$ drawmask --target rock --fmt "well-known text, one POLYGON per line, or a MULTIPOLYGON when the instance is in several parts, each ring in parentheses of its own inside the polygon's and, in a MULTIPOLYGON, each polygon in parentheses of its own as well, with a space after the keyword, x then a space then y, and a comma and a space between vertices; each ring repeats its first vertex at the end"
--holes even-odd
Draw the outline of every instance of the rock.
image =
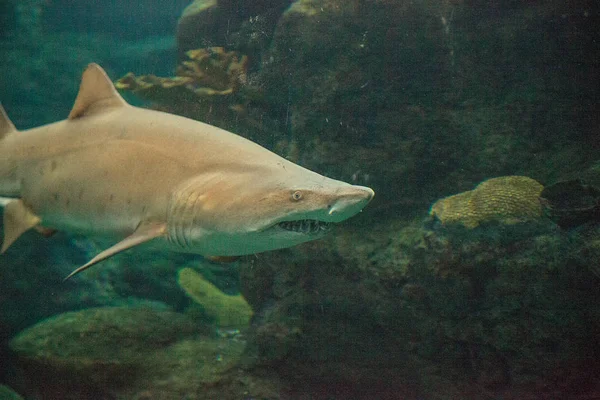
MULTIPOLYGON (((404 182, 417 164, 421 170, 428 161, 442 159, 417 154, 432 142, 428 137, 433 128, 427 127, 427 104, 411 105, 425 98, 434 99, 421 93, 443 91, 448 84, 449 64, 447 40, 439 15, 443 9, 433 11, 423 2, 381 1, 374 2, 329 0, 323 1, 297 0, 286 10, 278 22, 271 45, 263 58, 262 81, 272 104, 271 113, 279 111, 286 124, 288 142, 300 147, 300 159, 303 164, 332 176, 366 185, 375 184, 387 188, 379 192, 379 201, 388 201, 387 195, 404 192, 404 188, 415 183, 404 182), (421 146, 411 146, 417 136, 421 146)), ((445 157, 452 152, 442 151, 445 157)))
MULTIPOLYGON (((34 381, 37 375, 31 371, 42 371, 46 381, 34 382, 34 386, 39 385, 43 386, 44 390, 61 392, 60 386, 64 376, 73 377, 68 386, 74 386, 80 390, 100 390, 95 388, 108 387, 112 389, 128 384, 138 374, 148 353, 163 348, 184 337, 193 335, 197 330, 196 326, 180 314, 165 311, 159 312, 149 309, 95 308, 74 312, 65 313, 45 320, 23 331, 10 341, 10 347, 16 353, 23 368, 34 381)), ((75 391, 73 387, 62 390, 75 391)))
MULTIPOLYGON (((181 55, 185 54, 189 50, 199 48, 218 46, 219 42, 210 40, 216 33, 213 29, 218 29, 220 18, 220 12, 217 4, 217 0, 193 0, 184 10, 177 23, 177 38, 178 48, 181 55)), ((226 43, 220 43, 222 47, 226 43)))
POLYGON ((249 2, 241 0, 195 0, 185 8, 177 24, 177 40, 180 57, 184 55, 186 51, 194 49, 219 46, 232 50, 237 50, 258 60, 261 51, 265 49, 271 38, 276 22, 284 8, 289 4, 289 0, 262 0, 249 2))
POLYGON ((359 240, 348 231, 338 232, 334 237, 283 252, 264 254, 259 258, 240 265, 244 292, 248 291, 255 313, 248 337, 257 364, 276 368, 287 381, 305 383, 309 390, 316 390, 310 383, 325 382, 345 387, 345 398, 383 398, 380 382, 403 382, 403 387, 392 387, 404 398, 482 398, 490 394, 510 393, 515 398, 539 398, 539 392, 550 398, 565 398, 580 392, 595 393, 593 373, 600 365, 593 357, 600 349, 594 338, 599 334, 600 298, 597 294, 598 272, 593 261, 599 255, 600 229, 583 237, 560 234, 549 219, 541 219, 516 225, 488 224, 472 229, 460 225, 452 228, 437 225, 432 231, 418 219, 403 227, 386 223, 363 230, 359 240))
POLYGON ((546 214, 562 228, 569 229, 590 222, 596 222, 600 221, 600 189, 586 184, 582 181, 578 179, 558 182, 544 188, 540 195, 544 209, 546 214))
POLYGON ((25 377, 24 388, 31 397, 68 399, 83 398, 104 398, 115 395, 139 399, 143 398, 180 399, 186 397, 209 398, 215 394, 196 394, 210 391, 238 362, 245 345, 244 341, 225 338, 198 335, 203 329, 182 314, 166 311, 138 308, 96 308, 62 314, 39 323, 23 331, 10 342, 11 349, 15 352, 22 373, 25 377))
POLYGON ((108 307, 110 308, 95 308, 73 312, 68 312, 42 321, 18 334, 10 343, 11 349, 17 353, 21 359, 37 364, 50 365, 58 374, 85 376, 87 383, 94 385, 107 385, 117 382, 124 383, 123 379, 135 373, 148 349, 156 350, 169 345, 182 338, 191 336, 197 332, 197 326, 180 314, 168 311, 159 311, 143 308, 108 307))
POLYGON ((0 399, 3 400, 23 400, 23 398, 9 387, 4 385, 0 385, 0 399))
POLYGON ((262 254, 260 258, 240 265, 244 292, 261 291, 249 296, 257 307, 249 333, 249 346, 247 353, 253 356, 254 365, 275 368, 293 388, 297 384, 302 392, 319 394, 319 382, 325 382, 330 387, 343 387, 344 391, 339 398, 414 398, 416 391, 413 357, 406 352, 411 330, 406 311, 401 309, 402 299, 387 296, 381 281, 350 260, 351 252, 338 253, 330 241, 322 241, 288 251, 262 254), (271 270, 272 265, 284 265, 271 270))

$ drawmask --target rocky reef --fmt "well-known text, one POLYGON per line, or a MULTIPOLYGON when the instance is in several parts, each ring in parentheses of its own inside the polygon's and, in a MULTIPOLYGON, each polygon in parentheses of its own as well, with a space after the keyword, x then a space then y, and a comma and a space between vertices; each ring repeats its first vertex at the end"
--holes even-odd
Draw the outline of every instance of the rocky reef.
POLYGON ((307 166, 336 177, 387 189, 378 192, 378 201, 400 211, 428 206, 434 199, 469 188, 487 177, 520 173, 546 184, 569 177, 594 161, 593 149, 579 146, 595 135, 594 123, 579 123, 596 113, 593 88, 581 89, 586 93, 573 97, 573 87, 585 87, 585 77, 592 73, 578 43, 587 43, 588 54, 598 50, 585 34, 596 18, 589 3, 571 7, 557 1, 542 5, 521 5, 506 9, 498 5, 458 2, 427 3, 339 1, 263 1, 248 6, 236 1, 205 0, 192 2, 179 21, 179 63, 187 61, 187 51, 219 46, 247 57, 247 73, 238 90, 251 96, 228 103, 235 112, 216 118, 210 104, 218 111, 220 99, 184 96, 168 106, 170 111, 219 124, 271 148, 307 166), (548 50, 543 57, 530 48, 537 43, 548 50), (573 107, 567 107, 559 98, 573 99, 573 107), (194 103, 206 103, 200 111, 194 103), (261 45, 252 44, 258 35, 261 45))
MULTIPOLYGON (((298 163, 332 177, 373 187, 378 195, 365 211, 320 241, 285 250, 243 258, 225 267, 183 255, 159 253, 127 253, 60 287, 61 277, 98 248, 95 243, 59 234, 47 241, 28 233, 1 259, 3 278, 0 283, 2 338, 11 344, 10 371, 2 380, 29 398, 94 398, 351 399, 588 399, 600 393, 596 371, 600 369, 600 331, 598 193, 599 88, 596 84, 600 49, 594 33, 600 21, 596 3, 447 1, 273 0, 246 2, 234 0, 195 0, 178 19, 172 74, 164 71, 166 63, 144 69, 133 62, 113 78, 134 71, 117 82, 122 90, 151 102, 152 107, 209 122, 245 136, 298 163), (242 335, 224 333, 217 326, 245 327, 242 335), (66 314, 70 309, 96 307, 66 314)), ((44 122, 68 113, 83 65, 90 60, 117 64, 105 41, 96 37, 97 48, 64 32, 46 36, 43 2, 3 4, 7 13, 19 16, 0 28, 11 38, 0 43, 8 58, 0 67, 8 101, 28 100, 14 122, 25 121, 45 103, 44 122)), ((139 49, 132 47, 127 59, 134 60, 139 49)))
POLYGON ((269 365, 281 372, 288 382, 311 382, 303 389, 322 395, 334 393, 341 398, 376 398, 478 399, 495 396, 518 399, 577 397, 579 393, 595 393, 600 389, 592 371, 600 366, 595 355, 600 350, 594 339, 600 332, 597 321, 600 299, 597 295, 598 273, 588 257, 597 254, 598 228, 593 225, 578 233, 563 233, 549 220, 542 218, 513 224, 491 223, 473 229, 459 225, 447 226, 418 221, 391 230, 389 226, 373 225, 368 236, 363 233, 358 247, 353 232, 346 232, 327 242, 316 243, 309 249, 292 249, 287 254, 269 255, 242 267, 242 281, 256 314, 249 344, 257 354, 257 365, 269 365), (289 260, 285 269, 271 267, 289 260))
POLYGON ((276 398, 268 393, 273 390, 271 384, 264 384, 260 389, 248 387, 247 380, 235 378, 240 373, 235 369, 244 348, 244 341, 212 336, 184 315, 168 311, 160 311, 147 308, 93 308, 81 311, 66 313, 43 321, 22 332, 11 341, 10 345, 18 359, 18 373, 26 376, 27 386, 20 389, 30 398, 51 399, 114 398, 147 399, 179 399, 191 396, 198 399, 219 398, 224 381, 237 380, 237 388, 229 387, 228 398, 239 398, 250 394, 264 398, 276 398))
POLYGON ((177 42, 180 56, 193 49, 217 46, 222 46, 239 51, 255 59, 259 59, 263 51, 267 49, 270 44, 276 24, 282 12, 292 2, 288 0, 261 0, 250 2, 239 0, 194 0, 184 10, 177 24, 177 42))

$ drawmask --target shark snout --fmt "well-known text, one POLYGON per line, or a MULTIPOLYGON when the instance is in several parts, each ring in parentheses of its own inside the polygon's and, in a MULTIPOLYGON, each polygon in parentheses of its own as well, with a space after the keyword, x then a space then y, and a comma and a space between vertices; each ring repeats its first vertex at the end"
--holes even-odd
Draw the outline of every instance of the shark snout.
POLYGON ((374 191, 370 188, 362 186, 353 186, 343 187, 337 191, 334 202, 330 206, 328 214, 333 222, 339 222, 351 217, 359 212, 371 201, 374 196, 374 191))

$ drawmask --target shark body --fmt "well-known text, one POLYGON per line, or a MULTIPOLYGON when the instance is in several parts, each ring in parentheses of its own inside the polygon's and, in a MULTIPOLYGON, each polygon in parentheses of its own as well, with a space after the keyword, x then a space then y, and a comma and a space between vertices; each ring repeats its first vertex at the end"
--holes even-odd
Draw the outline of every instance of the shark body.
POLYGON ((73 272, 67 278, 121 251, 149 241, 173 250, 210 256, 237 256, 288 247, 322 237, 333 223, 340 222, 358 213, 375 195, 371 189, 328 178, 297 165, 242 137, 207 124, 171 114, 131 106, 122 99, 105 73, 97 64, 90 64, 84 73, 77 98, 68 119, 19 133, 0 106, 0 205, 4 205, 4 235, 2 253, 24 232, 32 228, 47 233, 60 230, 83 234, 114 237, 121 240, 73 272))

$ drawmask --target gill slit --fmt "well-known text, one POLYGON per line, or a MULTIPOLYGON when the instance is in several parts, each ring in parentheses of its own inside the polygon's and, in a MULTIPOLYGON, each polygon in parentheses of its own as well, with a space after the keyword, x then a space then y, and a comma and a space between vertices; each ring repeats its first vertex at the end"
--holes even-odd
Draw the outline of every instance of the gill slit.
POLYGON ((184 217, 182 221, 181 228, 181 234, 184 248, 189 249, 190 247, 189 237, 191 232, 191 228, 193 224, 189 217, 191 213, 191 209, 193 209, 193 205, 197 201, 197 196, 192 203, 192 199, 196 194, 195 192, 191 192, 185 204, 185 208, 184 217))
POLYGON ((170 216, 168 217, 169 227, 168 231, 170 235, 168 235, 170 242, 179 245, 177 235, 178 226, 176 222, 178 219, 179 207, 180 209, 181 205, 177 197, 179 196, 174 196, 176 197, 170 201, 174 204, 170 210, 170 216))
POLYGON ((176 229, 176 239, 177 245, 184 249, 189 249, 190 245, 188 237, 191 230, 191 226, 186 226, 186 222, 190 221, 186 217, 189 212, 189 207, 190 201, 195 194, 194 190, 189 190, 193 187, 194 183, 190 181, 185 187, 181 189, 181 193, 189 193, 185 201, 181 203, 180 208, 180 214, 177 219, 178 221, 176 229))
POLYGON ((197 215, 200 210, 201 207, 198 207, 198 204, 202 196, 198 193, 195 201, 194 202, 192 213, 190 220, 190 224, 189 229, 188 236, 191 237, 191 232, 192 228, 195 224, 197 219, 197 215))
POLYGON ((175 229, 176 233, 176 241, 179 246, 184 249, 189 249, 189 244, 186 233, 187 228, 186 224, 187 220, 186 217, 188 213, 189 203, 192 197, 195 194, 192 190, 188 195, 184 202, 182 202, 180 213, 177 218, 178 222, 175 229))
POLYGON ((184 244, 188 250, 191 246, 190 240, 192 231, 194 224, 194 216, 195 206, 198 200, 199 196, 198 192, 192 191, 188 199, 189 200, 195 196, 192 203, 192 201, 186 202, 187 209, 185 215, 185 221, 186 225, 182 226, 183 230, 182 232, 184 244))

